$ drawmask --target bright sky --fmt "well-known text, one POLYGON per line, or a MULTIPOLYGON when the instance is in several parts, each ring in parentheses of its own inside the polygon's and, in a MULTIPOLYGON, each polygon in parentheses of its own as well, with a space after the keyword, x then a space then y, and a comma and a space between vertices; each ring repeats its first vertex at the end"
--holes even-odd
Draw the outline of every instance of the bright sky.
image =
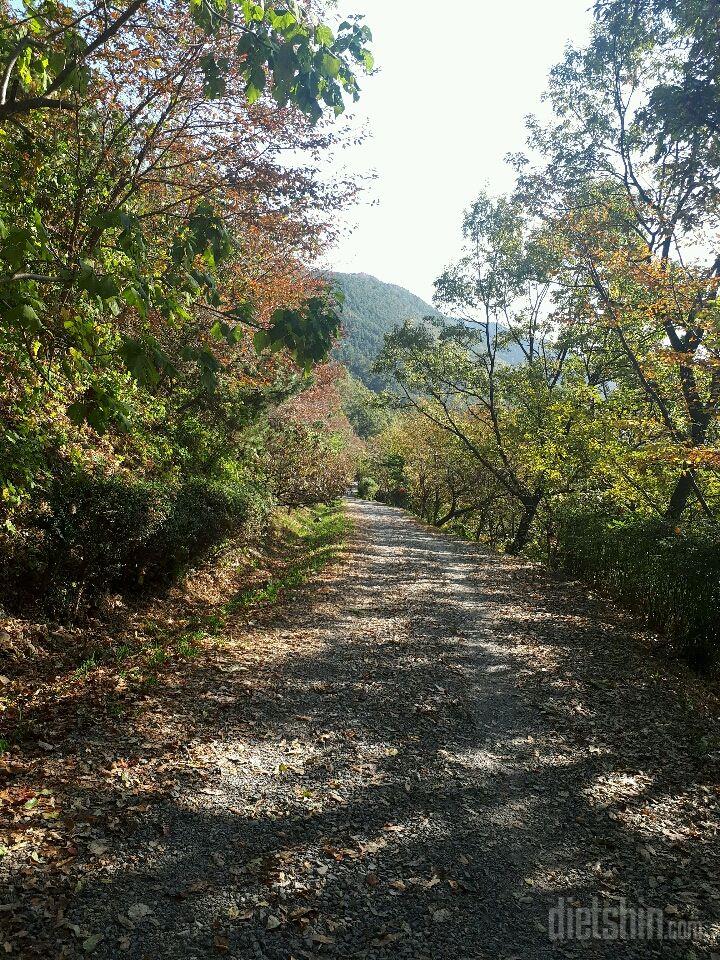
POLYGON ((455 0, 441 4, 434 0, 339 0, 342 12, 364 13, 374 35, 373 47, 380 74, 364 80, 362 100, 353 110, 353 124, 366 124, 371 136, 362 146, 346 151, 341 161, 356 172, 378 174, 360 203, 346 219, 349 234, 326 259, 324 266, 341 271, 366 272, 405 287, 429 301, 435 278, 459 250, 462 213, 479 190, 486 186, 496 194, 512 187, 512 171, 503 163, 505 154, 523 149, 525 115, 542 110, 540 100, 548 70, 561 56, 567 42, 582 43, 590 24, 589 0, 455 0))

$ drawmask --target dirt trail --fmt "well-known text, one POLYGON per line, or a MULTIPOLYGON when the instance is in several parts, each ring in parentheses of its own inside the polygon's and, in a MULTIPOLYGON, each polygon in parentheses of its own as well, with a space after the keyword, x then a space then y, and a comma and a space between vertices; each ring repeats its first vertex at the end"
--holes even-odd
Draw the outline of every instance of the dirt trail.
MULTIPOLYGON (((617 612, 579 587, 555 582, 530 566, 489 555, 425 529, 398 510, 353 500, 347 504, 357 529, 344 567, 326 573, 269 622, 243 628, 210 668, 190 675, 200 709, 191 717, 179 700, 163 748, 144 742, 141 729, 132 745, 117 744, 115 759, 140 758, 107 786, 118 806, 118 825, 101 835, 91 825, 78 828, 78 844, 88 844, 83 883, 69 895, 57 936, 56 956, 155 958, 298 958, 314 956, 467 960, 471 958, 628 957, 706 957, 720 926, 720 883, 718 869, 717 746, 683 697, 684 676, 665 676, 617 612), (700 919, 705 923, 702 942, 551 942, 547 914, 561 897, 581 907, 625 897, 629 907, 666 907, 665 920, 700 919)), ((78 796, 83 799, 82 756, 104 746, 90 738, 78 743, 78 796)))

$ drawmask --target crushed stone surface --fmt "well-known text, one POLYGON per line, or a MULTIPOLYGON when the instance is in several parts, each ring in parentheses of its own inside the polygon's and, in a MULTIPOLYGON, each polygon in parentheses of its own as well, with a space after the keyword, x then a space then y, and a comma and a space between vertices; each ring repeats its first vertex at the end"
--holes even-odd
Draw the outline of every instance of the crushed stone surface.
MULTIPOLYGON (((684 692, 685 676, 666 670, 646 648, 629 618, 583 587, 555 579, 529 564, 497 556, 429 530, 394 508, 351 499, 346 503, 356 528, 343 565, 325 572, 261 623, 233 626, 227 644, 208 667, 191 672, 176 698, 111 745, 87 732, 64 748, 72 755, 76 821, 62 820, 76 848, 65 886, 41 887, 23 918, 28 936, 13 939, 13 956, 204 960, 218 956, 275 960, 305 957, 530 960, 558 957, 708 957, 720 948, 718 756, 711 718, 693 711, 684 692), (550 936, 568 929, 549 913, 562 898, 568 909, 624 903, 631 909, 661 908, 668 923, 698 922, 695 940, 577 940, 550 936), (94 767, 101 757, 105 786, 101 788, 94 767)), ((32 894, 31 865, 19 850, 1 860, 5 905, 32 894)))

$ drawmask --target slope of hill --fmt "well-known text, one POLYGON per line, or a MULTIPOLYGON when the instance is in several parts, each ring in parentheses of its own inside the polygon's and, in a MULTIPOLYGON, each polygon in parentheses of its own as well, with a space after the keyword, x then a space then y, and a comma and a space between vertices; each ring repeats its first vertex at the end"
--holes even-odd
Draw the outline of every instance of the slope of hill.
POLYGON ((382 389, 385 384, 382 378, 371 372, 372 364, 382 348, 385 334, 406 320, 420 320, 428 316, 440 316, 439 312, 423 300, 402 287, 382 281, 366 273, 332 273, 331 278, 344 294, 345 298, 342 317, 344 334, 334 353, 335 357, 346 365, 352 374, 373 389, 382 389))

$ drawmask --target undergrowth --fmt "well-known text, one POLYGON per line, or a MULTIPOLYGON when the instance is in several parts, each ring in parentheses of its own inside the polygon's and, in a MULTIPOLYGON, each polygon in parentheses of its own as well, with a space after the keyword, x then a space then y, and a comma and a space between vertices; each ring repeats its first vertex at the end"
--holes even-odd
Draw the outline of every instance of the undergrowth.
POLYGON ((7 684, 0 687, 0 757, 15 745, 40 738, 42 721, 33 693, 39 682, 45 685, 45 698, 68 701, 68 709, 92 716, 105 715, 118 720, 127 713, 137 696, 156 688, 175 671, 225 645, 234 620, 242 620, 279 602, 292 602, 292 592, 311 580, 318 572, 338 558, 351 525, 339 503, 276 512, 267 539, 251 557, 243 540, 229 541, 203 571, 205 578, 216 583, 216 599, 202 607, 187 586, 158 605, 127 611, 128 621, 121 630, 102 628, 101 622, 61 632, 59 644, 48 648, 43 655, 15 662, 14 678, 0 677, 7 684), (236 575, 232 585, 222 578, 224 564, 233 569, 236 575), (69 708, 72 699, 78 706, 69 708))

